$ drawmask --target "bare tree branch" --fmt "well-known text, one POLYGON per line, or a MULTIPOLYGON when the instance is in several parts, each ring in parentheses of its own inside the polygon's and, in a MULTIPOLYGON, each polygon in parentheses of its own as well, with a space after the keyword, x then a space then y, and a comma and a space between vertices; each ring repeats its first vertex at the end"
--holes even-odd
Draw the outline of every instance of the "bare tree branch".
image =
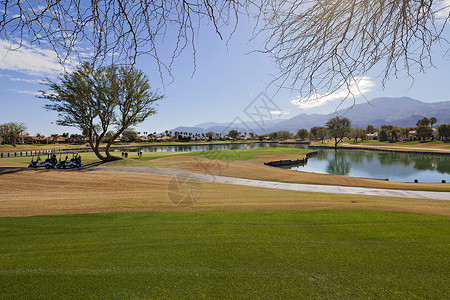
POLYGON ((21 47, 25 41, 33 43, 46 43, 54 50, 63 64, 71 57, 77 57, 79 61, 90 59, 96 64, 134 64, 139 56, 146 55, 154 59, 162 79, 167 75, 171 76, 173 62, 188 46, 193 50, 195 70, 195 41, 201 23, 212 24, 219 37, 223 38, 222 29, 231 24, 237 25, 241 10, 245 13, 250 1, 228 1, 208 0, 178 1, 174 0, 164 1, 137 0, 133 1, 117 0, 113 1, 105 0, 67 0, 21 1, 1 0, 0 5, 0 38, 18 43, 21 47))
POLYGON ((334 92, 364 76, 371 70, 379 70, 383 86, 388 78, 396 77, 403 72, 412 77, 414 71, 423 72, 432 65, 432 45, 441 42, 447 42, 442 36, 449 15, 439 17, 440 13, 447 8, 440 6, 434 0, 303 0, 297 1, 289 0, 277 1, 268 1, 264 11, 259 17, 260 28, 256 30, 254 38, 261 37, 265 38, 265 48, 258 51, 268 54, 274 54, 280 72, 272 80, 281 88, 290 88, 302 96, 315 95, 334 92))

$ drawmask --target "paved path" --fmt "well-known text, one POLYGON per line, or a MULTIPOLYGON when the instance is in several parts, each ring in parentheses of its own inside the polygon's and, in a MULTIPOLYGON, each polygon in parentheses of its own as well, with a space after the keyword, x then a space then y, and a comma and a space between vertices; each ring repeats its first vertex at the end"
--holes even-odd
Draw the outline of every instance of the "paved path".
POLYGON ((212 175, 163 169, 124 167, 98 167, 83 170, 88 171, 100 171, 119 172, 146 173, 169 176, 181 177, 213 182, 240 185, 266 188, 299 191, 345 194, 352 194, 397 197, 446 200, 450 200, 450 192, 436 192, 422 191, 400 190, 388 189, 368 188, 341 186, 287 183, 238 178, 212 175))

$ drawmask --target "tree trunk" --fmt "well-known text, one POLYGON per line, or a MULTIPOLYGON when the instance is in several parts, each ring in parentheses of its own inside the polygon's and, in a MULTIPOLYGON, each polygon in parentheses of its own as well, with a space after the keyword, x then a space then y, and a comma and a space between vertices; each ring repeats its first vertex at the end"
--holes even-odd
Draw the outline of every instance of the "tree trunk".
POLYGON ((110 148, 114 142, 115 139, 120 136, 120 135, 125 129, 126 128, 121 128, 120 130, 109 139, 105 149, 105 153, 107 157, 108 161, 113 161, 117 160, 122 159, 122 158, 115 156, 111 155, 110 152, 110 148))
POLYGON ((105 149, 105 153, 106 155, 107 161, 113 161, 121 159, 120 157, 114 156, 110 154, 110 148, 112 144, 111 140, 109 140, 107 145, 105 149))
POLYGON ((94 146, 94 144, 91 138, 89 138, 89 143, 91 147, 92 150, 98 158, 102 161, 107 161, 105 156, 104 156, 100 153, 98 147, 99 149, 97 142, 94 146))

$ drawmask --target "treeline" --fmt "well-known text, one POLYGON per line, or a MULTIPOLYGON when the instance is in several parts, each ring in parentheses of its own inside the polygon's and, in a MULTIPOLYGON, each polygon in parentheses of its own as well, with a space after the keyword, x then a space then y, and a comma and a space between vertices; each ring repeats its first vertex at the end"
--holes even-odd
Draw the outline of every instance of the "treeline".
MULTIPOLYGON (((257 135, 252 132, 248 133, 232 129, 227 133, 217 133, 213 132, 201 133, 181 132, 177 131, 173 132, 167 130, 162 133, 158 133, 138 132, 132 129, 125 130, 115 141, 128 143, 133 142, 166 142, 170 141, 177 142, 204 141, 234 141, 238 140, 281 141, 292 139, 299 141, 312 140, 324 142, 327 139, 333 138, 336 145, 341 142, 346 138, 356 143, 360 140, 374 140, 394 142, 401 141, 431 141, 435 140, 450 141, 450 124, 442 124, 437 127, 432 127, 437 123, 437 119, 433 117, 429 118, 424 117, 418 120, 415 127, 399 127, 391 125, 382 125, 379 129, 369 124, 366 128, 355 128, 351 127, 351 119, 336 117, 331 119, 323 126, 317 126, 313 127, 308 130, 303 128, 298 130, 295 134, 286 130, 274 132, 266 134, 257 135)), ((87 141, 86 134, 75 134, 63 133, 62 135, 56 134, 52 134, 48 137, 43 136, 38 133, 35 137, 25 133, 27 127, 22 123, 11 123, 0 124, 0 142, 4 144, 10 144, 14 146, 19 143, 83 143, 87 141)), ((106 133, 102 142, 106 142, 115 133, 111 131, 106 133)))

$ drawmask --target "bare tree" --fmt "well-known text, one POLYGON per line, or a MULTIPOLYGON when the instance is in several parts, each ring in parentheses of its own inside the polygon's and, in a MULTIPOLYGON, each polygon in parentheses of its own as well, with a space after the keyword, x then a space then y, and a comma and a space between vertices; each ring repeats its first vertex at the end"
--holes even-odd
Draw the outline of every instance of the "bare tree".
POLYGON ((201 23, 206 23, 212 25, 220 38, 224 38, 222 30, 226 30, 230 36, 236 28, 240 13, 247 13, 248 1, 230 1, 208 0, 179 1, 175 0, 157 1, 139 0, 141 1, 109 0, 86 1, 80 0, 51 0, 35 2, 2 0, 0 4, 0 37, 20 46, 26 43, 47 43, 55 51, 62 62, 72 57, 78 57, 82 61, 92 57, 93 62, 122 63, 135 63, 139 55, 149 55, 157 63, 161 76, 167 72, 170 74, 172 63, 186 48, 191 48, 194 54, 194 69, 195 67, 195 42, 201 23))
POLYGON ((92 57, 94 62, 122 63, 134 63, 140 55, 149 55, 156 62, 161 76, 166 73, 170 75, 173 62, 187 47, 194 53, 194 71, 195 67, 195 41, 202 24, 213 26, 219 37, 229 36, 236 30, 240 17, 254 15, 256 21, 254 38, 266 40, 262 51, 274 57, 281 72, 273 78, 277 86, 292 88, 302 96, 306 95, 312 97, 346 88, 350 94, 355 91, 351 87, 371 70, 378 70, 385 84, 387 79, 404 71, 410 76, 416 71, 422 72, 432 65, 432 46, 443 41, 442 34, 449 16, 445 12, 449 9, 432 0, 231 0, 151 1, 99 0, 93 1, 71 0, 49 0, 41 2, 1 0, 0 5, 0 38, 11 41, 12 45, 28 43, 48 43, 63 61, 72 56, 80 56, 80 61, 92 57))
POLYGON ((449 9, 436 1, 430 0, 284 0, 278 1, 274 0, 268 4, 259 19, 262 24, 260 29, 256 31, 256 36, 262 35, 267 38, 263 52, 274 56, 280 70, 274 81, 282 87, 292 88, 302 96, 313 98, 335 91, 345 89, 351 94, 356 90, 351 87, 371 70, 379 70, 383 79, 383 87, 388 78, 395 77, 403 71, 410 77, 414 71, 422 72, 432 65, 432 46, 437 43, 447 41, 441 36, 449 16, 445 12, 449 9))

